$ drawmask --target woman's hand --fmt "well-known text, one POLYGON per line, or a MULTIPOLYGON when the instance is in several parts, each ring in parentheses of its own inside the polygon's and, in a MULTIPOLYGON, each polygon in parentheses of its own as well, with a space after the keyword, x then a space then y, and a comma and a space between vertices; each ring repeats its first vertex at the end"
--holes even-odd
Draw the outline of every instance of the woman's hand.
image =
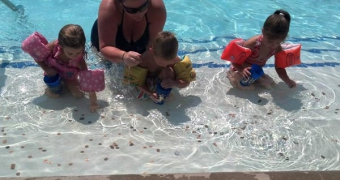
POLYGON ((128 51, 130 52, 125 52, 122 57, 122 61, 128 66, 135 66, 141 63, 141 54, 138 53, 133 51, 128 51))

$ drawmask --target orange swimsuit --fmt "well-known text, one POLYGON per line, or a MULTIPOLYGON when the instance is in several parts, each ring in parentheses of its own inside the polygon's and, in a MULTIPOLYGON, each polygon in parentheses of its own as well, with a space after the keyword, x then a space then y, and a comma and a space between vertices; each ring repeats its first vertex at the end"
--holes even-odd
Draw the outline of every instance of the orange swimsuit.
POLYGON ((269 58, 274 55, 276 54, 275 48, 270 51, 266 57, 261 59, 259 58, 260 54, 261 44, 262 46, 263 35, 259 35, 261 36, 257 39, 253 52, 252 50, 252 54, 247 58, 245 62, 249 63, 250 64, 256 64, 262 66, 264 66, 269 58))

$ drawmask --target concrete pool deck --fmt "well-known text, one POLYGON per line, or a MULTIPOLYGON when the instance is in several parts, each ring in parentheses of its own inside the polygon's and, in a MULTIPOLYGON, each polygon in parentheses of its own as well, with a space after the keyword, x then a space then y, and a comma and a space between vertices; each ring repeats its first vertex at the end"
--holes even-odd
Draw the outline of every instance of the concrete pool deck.
POLYGON ((199 173, 167 174, 154 174, 132 175, 107 175, 85 176, 62 176, 40 177, 20 177, 4 178, 0 178, 2 180, 81 180, 143 180, 340 180, 340 171, 290 171, 288 172, 227 172, 205 173, 199 173))

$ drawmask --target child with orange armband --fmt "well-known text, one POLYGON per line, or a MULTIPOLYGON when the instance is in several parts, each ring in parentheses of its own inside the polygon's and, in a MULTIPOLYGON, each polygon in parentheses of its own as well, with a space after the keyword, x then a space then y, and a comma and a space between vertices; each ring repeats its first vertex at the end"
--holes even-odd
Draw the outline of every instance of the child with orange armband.
POLYGON ((61 81, 65 83, 73 96, 77 98, 83 97, 83 91, 89 93, 90 103, 90 108, 91 112, 96 111, 98 107, 96 93, 96 91, 102 91, 105 87, 104 72, 100 70, 88 70, 85 60, 86 56, 85 46, 86 40, 84 32, 80 25, 68 24, 63 27, 59 32, 58 40, 48 43, 46 39, 40 33, 35 32, 22 42, 22 49, 30 55, 44 71, 44 82, 46 83, 47 87, 45 91, 47 96, 55 98, 55 97, 59 97, 62 90, 61 85, 61 81))
MULTIPOLYGON (((275 56, 275 68, 278 75, 288 86, 290 88, 296 87, 296 82, 289 78, 285 69, 287 67, 301 63, 300 56, 301 44, 281 44, 287 37, 289 30, 291 18, 288 12, 281 10, 276 10, 273 14, 268 17, 264 23, 261 35, 257 35, 245 41, 242 39, 236 39, 230 42, 223 52, 221 58, 221 59, 226 60, 231 62, 231 65, 227 75, 230 82, 234 87, 244 90, 251 90, 255 88, 253 84, 246 85, 242 84, 242 80, 251 77, 251 66, 255 64, 263 67, 271 56, 275 56)), ((270 89, 275 83, 271 77, 264 73, 256 82, 260 83, 265 89, 270 89)))

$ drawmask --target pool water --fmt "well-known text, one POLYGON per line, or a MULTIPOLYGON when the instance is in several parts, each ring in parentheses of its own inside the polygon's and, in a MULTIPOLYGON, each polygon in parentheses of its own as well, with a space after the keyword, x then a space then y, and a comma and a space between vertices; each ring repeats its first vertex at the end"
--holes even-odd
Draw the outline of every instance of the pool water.
MULTIPOLYGON (((56 39, 59 29, 64 25, 70 23, 81 24, 89 41, 92 24, 96 17, 100 1, 85 0, 81 1, 51 0, 22 2, 13 0, 14 4, 24 6, 24 13, 14 13, 0 2, 0 16, 4 17, 0 26, 0 149, 0 177, 15 177, 117 174, 178 173, 207 172, 246 171, 334 170, 339 170, 340 134, 338 130, 340 123, 340 99, 339 64, 340 40, 338 26, 340 5, 336 0, 324 1, 263 1, 209 0, 191 1, 165 0, 168 13, 165 29, 175 32, 180 42, 179 55, 188 54, 193 61, 198 79, 187 88, 174 92, 173 99, 161 106, 148 101, 141 101, 133 98, 133 92, 127 87, 119 85, 116 68, 106 69, 106 90, 97 94, 101 108, 95 113, 89 113, 88 106, 89 98, 75 99, 66 91, 60 99, 50 99, 43 95, 44 87, 41 70, 28 55, 21 51, 21 42, 34 31, 39 31, 50 41, 56 39), (279 8, 287 10, 292 16, 291 28, 287 42, 302 44, 301 58, 303 65, 287 68, 288 73, 298 84, 297 88, 289 89, 278 77, 273 67, 273 59, 269 60, 264 70, 278 83, 273 90, 266 90, 259 87, 249 92, 239 91, 232 87, 226 77, 227 62, 219 60, 226 43, 237 37, 246 39, 260 32, 265 18, 279 8)), ((92 68, 105 68, 91 52, 88 61, 92 68)))

